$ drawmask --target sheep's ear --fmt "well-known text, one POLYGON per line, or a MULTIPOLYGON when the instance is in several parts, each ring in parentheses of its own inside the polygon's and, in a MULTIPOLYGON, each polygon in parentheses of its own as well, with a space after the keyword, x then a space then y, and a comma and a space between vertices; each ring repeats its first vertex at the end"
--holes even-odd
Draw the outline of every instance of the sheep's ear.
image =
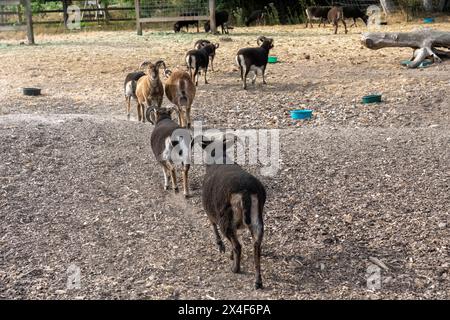
POLYGON ((169 78, 171 76, 172 72, 172 71, 168 69, 164 69, 163 73, 165 78, 169 78))
POLYGON ((216 43, 215 46, 216 49, 218 49, 220 45, 219 43, 216 43))

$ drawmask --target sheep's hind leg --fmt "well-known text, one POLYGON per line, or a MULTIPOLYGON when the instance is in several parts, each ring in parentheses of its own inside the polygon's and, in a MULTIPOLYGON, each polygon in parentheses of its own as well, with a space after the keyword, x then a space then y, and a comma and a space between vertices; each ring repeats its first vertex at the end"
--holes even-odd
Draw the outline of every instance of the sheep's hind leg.
POLYGON ((175 167, 171 164, 167 166, 167 168, 169 172, 171 180, 172 186, 173 191, 176 193, 179 191, 177 185, 176 180, 176 176, 175 167))
POLYGON ((252 223, 252 225, 248 227, 250 229, 254 244, 254 254, 255 276, 255 287, 256 289, 260 289, 264 286, 262 285, 261 268, 261 247, 263 235, 263 227, 262 223, 252 223))
POLYGON ((256 81, 257 75, 257 69, 255 69, 254 74, 252 80, 252 85, 254 85, 256 81))
POLYGON ((218 248, 220 253, 225 253, 225 246, 222 240, 218 231, 217 224, 211 221, 212 226, 215 237, 216 244, 218 248))
POLYGON ((139 123, 142 119, 142 114, 141 114, 143 106, 139 103, 137 105, 138 121, 139 123))
POLYGON ((267 84, 266 80, 265 79, 265 67, 263 67, 262 72, 263 84, 267 84))
POLYGON ((232 246, 233 250, 233 259, 232 272, 235 273, 239 273, 240 271, 241 250, 241 244, 240 244, 235 231, 231 226, 226 229, 225 234, 225 235, 230 242, 232 246))
POLYGON ((183 186, 184 196, 186 197, 190 196, 189 195, 188 173, 190 165, 184 165, 183 168, 183 186))
POLYGON ((169 186, 169 175, 170 175, 169 171, 167 167, 163 165, 162 168, 163 168, 164 182, 164 190, 168 190, 169 186))
POLYGON ((127 108, 127 120, 130 120, 130 116, 131 102, 131 96, 127 97, 126 96, 127 108))
POLYGON ((250 71, 246 69, 244 73, 243 84, 243 89, 246 90, 247 88, 247 77, 249 72, 250 71))
POLYGON ((205 69, 204 72, 204 78, 205 84, 208 84, 207 77, 207 69, 205 69))
POLYGON ((345 32, 346 35, 348 32, 347 26, 345 20, 346 19, 342 19, 342 22, 344 26, 345 32))

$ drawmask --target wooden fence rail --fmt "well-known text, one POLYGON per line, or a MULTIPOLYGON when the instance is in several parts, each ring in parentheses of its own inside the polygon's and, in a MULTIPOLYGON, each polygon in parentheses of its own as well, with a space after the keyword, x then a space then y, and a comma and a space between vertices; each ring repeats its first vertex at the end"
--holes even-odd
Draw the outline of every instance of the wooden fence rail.
MULTIPOLYGON (((30 45, 35 43, 34 39, 33 26, 31 6, 31 0, 0 0, 0 7, 5 6, 15 6, 24 5, 25 11, 26 25, 0 25, 0 31, 9 31, 26 30, 27 34, 28 42, 30 45)), ((18 20, 21 21, 21 16, 19 10, 13 13, 18 15, 18 20)))

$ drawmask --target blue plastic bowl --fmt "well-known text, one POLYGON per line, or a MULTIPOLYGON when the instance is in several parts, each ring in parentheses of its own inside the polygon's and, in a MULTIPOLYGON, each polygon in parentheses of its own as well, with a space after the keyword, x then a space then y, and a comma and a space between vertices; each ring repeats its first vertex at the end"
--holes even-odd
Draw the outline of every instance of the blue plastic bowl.
POLYGON ((295 120, 306 119, 310 119, 312 116, 312 110, 302 109, 298 109, 300 110, 294 110, 290 111, 291 117, 291 118, 295 120))
POLYGON ((431 17, 427 18, 424 18, 423 21, 425 23, 434 23, 435 21, 435 19, 431 17))

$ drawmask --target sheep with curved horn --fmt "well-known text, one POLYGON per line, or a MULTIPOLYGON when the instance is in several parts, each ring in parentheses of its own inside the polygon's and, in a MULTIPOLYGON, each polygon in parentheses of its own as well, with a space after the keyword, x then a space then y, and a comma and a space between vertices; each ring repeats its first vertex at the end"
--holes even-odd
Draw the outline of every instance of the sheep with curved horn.
POLYGON ((214 44, 212 43, 208 40, 200 39, 201 40, 197 40, 194 45, 194 49, 199 50, 205 47, 205 46, 213 44, 215 46, 210 48, 212 49, 208 52, 211 63, 211 70, 214 71, 213 63, 215 56, 216 51, 219 47, 219 43, 214 44))
POLYGON ((140 68, 147 67, 147 72, 146 76, 141 77, 137 82, 136 87, 136 95, 138 103, 138 120, 145 122, 146 118, 146 108, 153 108, 158 109, 161 107, 164 95, 164 90, 163 85, 160 79, 159 70, 162 65, 165 70, 166 66, 163 60, 159 60, 153 64, 151 61, 146 60, 141 63, 140 68))
POLYGON ((250 71, 253 71, 255 74, 252 80, 252 84, 255 84, 256 78, 258 72, 262 74, 263 84, 266 84, 265 77, 265 71, 268 60, 269 51, 274 47, 273 40, 272 38, 268 38, 264 36, 259 36, 257 39, 257 43, 259 47, 245 48, 239 50, 236 56, 236 61, 240 69, 241 74, 241 78, 243 82, 243 88, 247 90, 247 81, 246 83, 247 76, 250 71))
POLYGON ((167 98, 175 105, 175 109, 177 113, 179 125, 180 127, 189 128, 191 127, 191 117, 190 113, 192 104, 195 97, 196 91, 196 87, 190 75, 185 71, 176 70, 173 72, 165 68, 164 73, 165 77, 167 78, 165 82, 165 93, 167 98))

